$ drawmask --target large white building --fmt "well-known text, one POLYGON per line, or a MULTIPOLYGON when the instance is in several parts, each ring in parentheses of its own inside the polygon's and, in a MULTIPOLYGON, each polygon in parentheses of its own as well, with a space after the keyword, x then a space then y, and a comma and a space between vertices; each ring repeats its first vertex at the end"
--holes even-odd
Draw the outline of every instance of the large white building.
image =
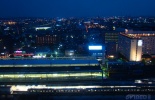
POLYGON ((142 50, 142 54, 149 54, 150 55, 155 54, 155 31, 140 31, 126 30, 125 34, 128 34, 128 36, 133 37, 138 37, 142 39, 143 43, 142 50))
POLYGON ((143 42, 141 38, 135 37, 131 37, 125 34, 120 34, 119 37, 118 46, 119 44, 118 50, 121 54, 125 56, 129 61, 141 61, 142 51, 142 46, 143 42))
POLYGON ((127 30, 126 28, 125 33, 120 33, 118 45, 119 45, 118 48, 119 52, 123 55, 130 61, 139 61, 141 60, 141 56, 144 54, 148 54, 150 55, 155 54, 155 31, 139 31, 127 30))

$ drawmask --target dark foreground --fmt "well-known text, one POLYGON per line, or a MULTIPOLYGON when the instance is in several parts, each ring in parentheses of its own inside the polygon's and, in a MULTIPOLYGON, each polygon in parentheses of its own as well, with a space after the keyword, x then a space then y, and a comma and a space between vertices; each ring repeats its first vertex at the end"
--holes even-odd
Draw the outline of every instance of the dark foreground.
POLYGON ((111 95, 113 94, 109 95, 108 94, 102 95, 84 95, 86 94, 80 95, 75 95, 59 96, 51 96, 50 94, 42 95, 44 94, 40 95, 32 95, 28 94, 30 95, 1 95, 0 100, 63 100, 61 99, 66 100, 155 100, 155 96, 154 95, 144 94, 130 94, 130 98, 129 95, 111 95))

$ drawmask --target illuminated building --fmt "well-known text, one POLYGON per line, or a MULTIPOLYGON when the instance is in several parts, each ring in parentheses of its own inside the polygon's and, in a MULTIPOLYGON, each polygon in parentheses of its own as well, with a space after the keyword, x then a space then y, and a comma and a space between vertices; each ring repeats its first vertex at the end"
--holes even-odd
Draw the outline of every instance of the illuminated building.
POLYGON ((91 57, 90 59, 89 57, 83 58, 74 58, 74 60, 71 56, 70 58, 66 57, 67 58, 59 58, 45 59, 39 58, 41 59, 17 59, 11 60, 13 59, 7 60, 0 60, 0 82, 60 82, 79 81, 101 81, 103 77, 101 68, 100 67, 98 63, 98 61, 91 57))
POLYGON ((74 56, 74 50, 65 50, 65 56, 74 56))
POLYGON ((90 55, 97 58, 98 60, 102 60, 103 65, 104 64, 105 58, 105 46, 99 45, 91 45, 88 47, 90 55))
POLYGON ((138 37, 136 38, 141 38, 143 42, 142 49, 142 54, 149 54, 150 55, 155 54, 155 31, 139 31, 127 30, 126 28, 126 33, 125 34, 131 37, 135 38, 138 37))
POLYGON ((121 54, 125 56, 129 61, 141 61, 142 51, 142 46, 143 42, 141 38, 137 37, 131 37, 125 34, 121 34, 119 35, 119 39, 118 46, 119 44, 118 50, 121 54))
MULTIPOLYGON (((87 70, 83 70, 83 69, 87 67, 72 67, 74 68, 65 68, 66 70, 56 70, 59 68, 48 68, 48 70, 51 72, 46 71, 47 69, 45 68, 40 68, 43 70, 39 70, 39 68, 34 71, 32 71, 36 68, 29 68, 29 71, 26 70, 26 68, 21 68, 25 70, 19 73, 17 69, 15 67, 13 72, 12 74, 10 68, 6 68, 10 71, 4 72, 6 73, 1 72, 0 78, 0 82, 13 82, 8 80, 13 80, 15 82, 50 82, 48 81, 53 82, 69 81, 70 80, 75 81, 84 80, 86 81, 91 80, 89 81, 94 80, 100 80, 101 82, 102 78, 102 72, 101 70, 97 70, 95 69, 89 68, 90 71, 86 71, 89 69, 87 68, 87 70), (79 68, 81 69, 79 72, 78 69, 79 68), (75 70, 72 70, 73 69, 75 70)), ((60 67, 61 69, 65 69, 63 68, 65 67, 60 67)), ((19 69, 21 69, 20 67, 19 69)))

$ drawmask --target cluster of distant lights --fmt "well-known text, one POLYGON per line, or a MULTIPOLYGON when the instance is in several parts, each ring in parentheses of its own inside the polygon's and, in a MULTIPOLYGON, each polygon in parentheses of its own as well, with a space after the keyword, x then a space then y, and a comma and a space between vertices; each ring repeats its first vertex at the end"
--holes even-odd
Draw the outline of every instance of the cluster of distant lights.
POLYGON ((30 86, 22 85, 19 85, 15 86, 11 86, 10 92, 12 93, 14 91, 28 91, 28 89, 78 89, 93 88, 118 88, 116 87, 123 88, 128 87, 132 88, 133 87, 137 87, 135 86, 53 86, 39 85, 35 86, 37 85, 28 85, 30 86))
POLYGON ((155 36, 155 33, 152 34, 148 33, 136 34, 127 34, 121 33, 121 34, 130 38, 138 38, 151 36, 155 36))
POLYGON ((37 56, 33 56, 33 58, 46 58, 46 56, 42 56, 36 55, 37 56))
POLYGON ((8 22, 4 22, 4 24, 13 25, 17 24, 15 23, 17 22, 9 21, 8 22))

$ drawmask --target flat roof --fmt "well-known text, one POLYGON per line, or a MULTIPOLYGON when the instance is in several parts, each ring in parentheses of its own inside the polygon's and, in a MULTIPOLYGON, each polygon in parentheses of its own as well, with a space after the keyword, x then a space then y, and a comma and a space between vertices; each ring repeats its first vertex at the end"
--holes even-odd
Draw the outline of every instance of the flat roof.
POLYGON ((101 71, 101 69, 99 65, 97 66, 77 66, 63 67, 0 67, 0 71, 1 75, 2 73, 6 74, 11 73, 29 73, 33 74, 33 73, 37 74, 36 73, 40 74, 41 73, 51 73, 55 72, 53 73, 60 72, 67 72, 67 74, 69 70, 70 71, 76 72, 74 71, 78 72, 76 71, 81 72, 90 72, 97 71, 101 71))
POLYGON ((120 35, 125 36, 129 38, 136 39, 140 39, 142 37, 155 37, 155 33, 120 33, 120 35))
POLYGON ((75 64, 99 64, 97 60, 95 59, 0 59, 0 67, 2 67, 6 65, 10 65, 14 66, 19 65, 25 65, 25 67, 29 65, 62 65, 69 64, 67 65, 72 64, 72 65, 75 64))

